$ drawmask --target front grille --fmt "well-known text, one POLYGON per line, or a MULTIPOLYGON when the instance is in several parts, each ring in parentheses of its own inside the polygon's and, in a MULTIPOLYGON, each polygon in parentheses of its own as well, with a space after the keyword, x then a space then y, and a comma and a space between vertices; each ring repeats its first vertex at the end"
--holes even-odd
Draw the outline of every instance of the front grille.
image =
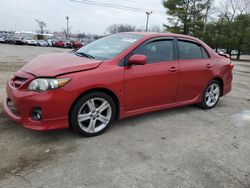
POLYGON ((17 89, 21 87, 25 82, 25 81, 29 80, 27 78, 19 77, 20 76, 15 76, 11 81, 12 83, 11 84, 13 87, 17 89))

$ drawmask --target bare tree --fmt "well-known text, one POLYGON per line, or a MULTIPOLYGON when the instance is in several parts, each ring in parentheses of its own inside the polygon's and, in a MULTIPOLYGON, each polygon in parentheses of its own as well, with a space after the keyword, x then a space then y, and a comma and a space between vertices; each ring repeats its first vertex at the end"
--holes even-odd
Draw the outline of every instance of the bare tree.
POLYGON ((234 18, 236 13, 236 7, 235 9, 236 5, 234 4, 234 0, 224 0, 220 2, 219 13, 219 17, 227 20, 228 21, 233 21, 234 18))
POLYGON ((124 24, 114 24, 110 26, 106 29, 110 34, 112 34, 121 32, 125 32, 134 31, 136 30, 136 27, 132 25, 124 24))
POLYGON ((240 14, 243 14, 250 13, 250 0, 242 0, 240 1, 239 2, 239 9, 238 7, 240 14))
POLYGON ((246 13, 250 14, 250 0, 245 0, 247 8, 246 9, 246 13))
POLYGON ((233 21, 237 15, 245 14, 250 12, 250 0, 222 0, 220 6, 221 8, 219 9, 220 15, 221 16, 228 19, 228 21, 233 21))
POLYGON ((45 28, 47 24, 43 21, 41 21, 37 19, 35 21, 37 22, 40 29, 40 32, 43 37, 44 31, 45 33, 45 28))
POLYGON ((153 32, 163 32, 163 29, 158 25, 153 25, 149 27, 148 31, 153 32))

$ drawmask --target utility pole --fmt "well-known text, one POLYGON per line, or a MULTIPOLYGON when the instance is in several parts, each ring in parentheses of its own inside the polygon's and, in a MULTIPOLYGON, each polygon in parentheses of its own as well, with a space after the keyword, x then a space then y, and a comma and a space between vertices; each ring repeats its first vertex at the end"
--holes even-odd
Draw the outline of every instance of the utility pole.
POLYGON ((67 24, 66 37, 66 39, 68 39, 69 33, 69 18, 70 17, 66 16, 67 24))
POLYGON ((148 30, 148 26, 149 16, 154 12, 150 11, 147 11, 146 14, 147 17, 146 22, 146 33, 148 30))

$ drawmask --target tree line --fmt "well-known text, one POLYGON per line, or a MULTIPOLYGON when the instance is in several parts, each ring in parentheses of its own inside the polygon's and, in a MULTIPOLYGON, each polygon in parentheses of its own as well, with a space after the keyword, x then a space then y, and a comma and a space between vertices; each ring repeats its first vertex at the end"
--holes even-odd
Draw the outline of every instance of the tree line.
MULTIPOLYGON (((135 31, 139 32, 144 31, 144 28, 139 28, 134 25, 126 24, 113 24, 106 28, 106 32, 110 34, 113 34, 121 32, 135 32, 135 31)), ((148 29, 149 32, 163 32, 163 29, 158 25, 151 25, 148 29)))
POLYGON ((169 24, 164 25, 165 30, 170 32, 177 33, 194 36, 200 38, 213 48, 217 50, 220 48, 225 49, 227 53, 231 55, 232 50, 237 50, 237 59, 241 58, 240 57, 241 53, 250 53, 250 0, 220 0, 219 7, 215 5, 214 0, 163 0, 163 5, 166 9, 169 24))

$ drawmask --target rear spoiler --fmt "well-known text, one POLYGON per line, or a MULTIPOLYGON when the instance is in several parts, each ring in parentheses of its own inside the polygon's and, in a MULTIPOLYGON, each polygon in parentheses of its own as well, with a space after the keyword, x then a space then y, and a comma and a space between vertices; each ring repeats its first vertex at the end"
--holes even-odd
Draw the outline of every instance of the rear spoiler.
POLYGON ((226 58, 229 58, 230 60, 230 55, 225 53, 217 53, 217 54, 226 58))

